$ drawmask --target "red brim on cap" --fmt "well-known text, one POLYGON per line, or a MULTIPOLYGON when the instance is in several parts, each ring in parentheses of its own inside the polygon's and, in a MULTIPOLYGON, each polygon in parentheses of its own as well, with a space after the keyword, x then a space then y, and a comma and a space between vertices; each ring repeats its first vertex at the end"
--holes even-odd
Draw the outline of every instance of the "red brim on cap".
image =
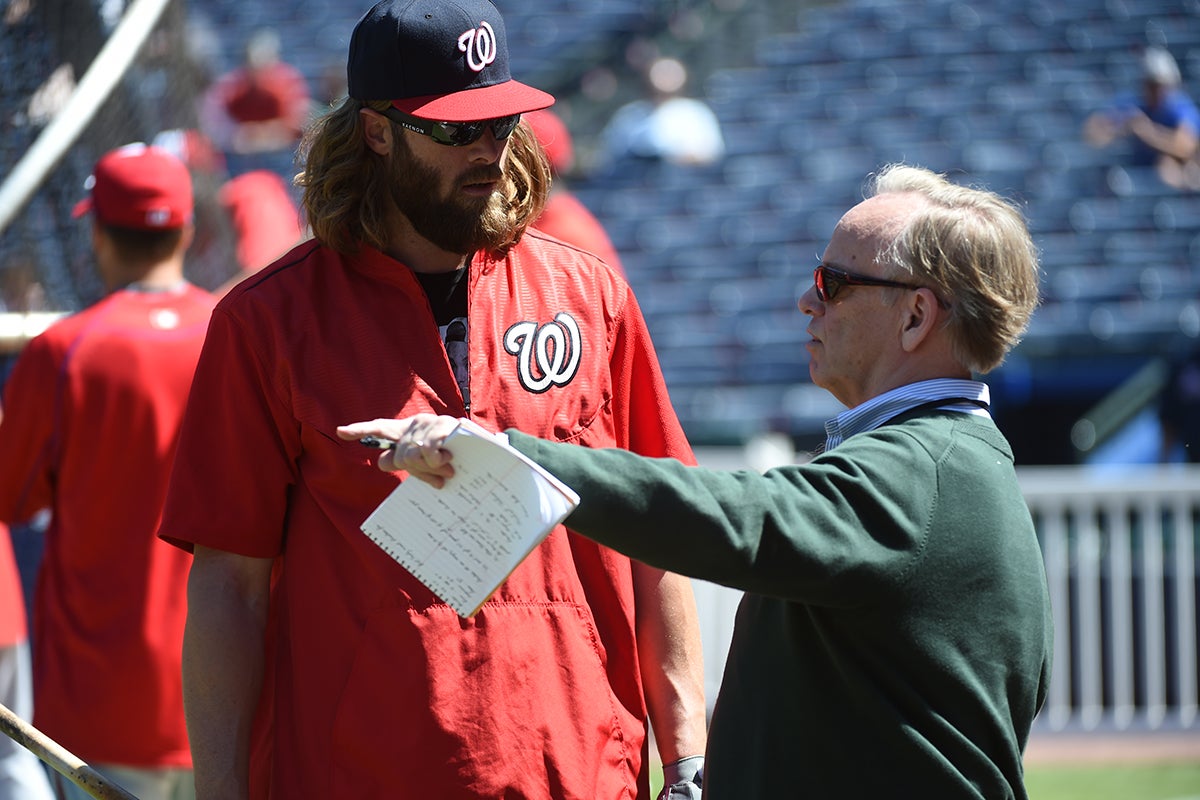
POLYGON ((93 201, 91 196, 88 196, 77 202, 73 208, 72 213, 72 218, 80 218, 92 210, 93 206, 93 201))
POLYGON ((552 95, 514 80, 509 80, 499 84, 461 91, 452 94, 405 98, 393 101, 392 105, 401 111, 425 119, 447 122, 466 122, 510 116, 547 108, 554 104, 555 99, 552 95))

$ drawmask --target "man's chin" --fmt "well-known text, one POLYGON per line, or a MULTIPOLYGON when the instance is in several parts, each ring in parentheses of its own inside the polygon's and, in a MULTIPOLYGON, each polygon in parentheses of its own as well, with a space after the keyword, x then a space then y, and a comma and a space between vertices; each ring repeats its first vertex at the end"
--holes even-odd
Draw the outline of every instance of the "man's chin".
POLYGON ((433 207, 427 207, 409 217, 417 233, 447 252, 466 254, 474 251, 495 249, 506 238, 503 232, 508 225, 503 196, 494 191, 491 195, 472 199, 461 194, 452 203, 442 202, 435 211, 433 207))

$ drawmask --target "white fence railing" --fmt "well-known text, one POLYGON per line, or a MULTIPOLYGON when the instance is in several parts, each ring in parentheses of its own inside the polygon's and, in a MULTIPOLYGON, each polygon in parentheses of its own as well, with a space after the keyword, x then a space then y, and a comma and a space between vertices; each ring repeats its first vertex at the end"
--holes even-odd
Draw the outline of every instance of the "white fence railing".
POLYGON ((1197 537, 1200 532, 1200 471, 1195 468, 1106 468, 1099 470, 1029 468, 1021 472, 1021 482, 1041 538, 1056 626, 1054 671, 1042 722, 1052 730, 1189 728, 1197 724, 1197 537))
MULTIPOLYGON (((1200 550, 1200 467, 1173 465, 1167 467, 1025 468, 1018 473, 1042 543, 1055 622, 1055 652, 1050 693, 1037 725, 1052 731, 1195 729, 1200 723, 1197 714, 1198 691, 1197 560, 1200 550)), ((709 702, 716 698, 740 593, 698 580, 694 584, 700 610, 709 702)), ((702 462, 714 466, 717 459, 701 457, 702 462)))

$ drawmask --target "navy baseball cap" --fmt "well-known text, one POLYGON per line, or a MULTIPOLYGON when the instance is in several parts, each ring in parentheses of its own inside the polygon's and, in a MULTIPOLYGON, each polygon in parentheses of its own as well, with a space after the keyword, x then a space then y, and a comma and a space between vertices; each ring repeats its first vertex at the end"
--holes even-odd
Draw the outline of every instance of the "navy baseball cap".
POLYGON ((554 103, 554 96, 516 81, 510 76, 505 26, 498 9, 488 0, 381 0, 358 21, 351 37, 347 70, 349 96, 363 101, 390 100, 395 108, 412 115, 437 121, 464 122, 510 116, 548 107, 554 103))

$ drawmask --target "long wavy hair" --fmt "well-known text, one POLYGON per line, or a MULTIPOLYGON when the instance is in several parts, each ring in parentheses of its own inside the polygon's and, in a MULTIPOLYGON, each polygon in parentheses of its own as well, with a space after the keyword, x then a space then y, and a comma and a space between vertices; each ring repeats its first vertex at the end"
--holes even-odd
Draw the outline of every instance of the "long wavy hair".
MULTIPOLYGON (((353 253, 361 243, 382 249, 388 238, 388 218, 394 209, 389 191, 389 163, 366 145, 360 111, 366 107, 380 112, 388 106, 387 101, 362 101, 350 98, 309 127, 299 148, 304 169, 296 178, 296 184, 303 189, 302 205, 315 239, 341 253, 353 253)), ((529 225, 542 214, 552 179, 546 154, 524 120, 512 134, 501 190, 506 202, 506 230, 497 232, 492 256, 501 257, 518 242, 529 225)), ((402 141, 403 131, 396 123, 390 122, 395 140, 402 141)), ((397 157, 401 157, 407 148, 396 148, 397 157)))

